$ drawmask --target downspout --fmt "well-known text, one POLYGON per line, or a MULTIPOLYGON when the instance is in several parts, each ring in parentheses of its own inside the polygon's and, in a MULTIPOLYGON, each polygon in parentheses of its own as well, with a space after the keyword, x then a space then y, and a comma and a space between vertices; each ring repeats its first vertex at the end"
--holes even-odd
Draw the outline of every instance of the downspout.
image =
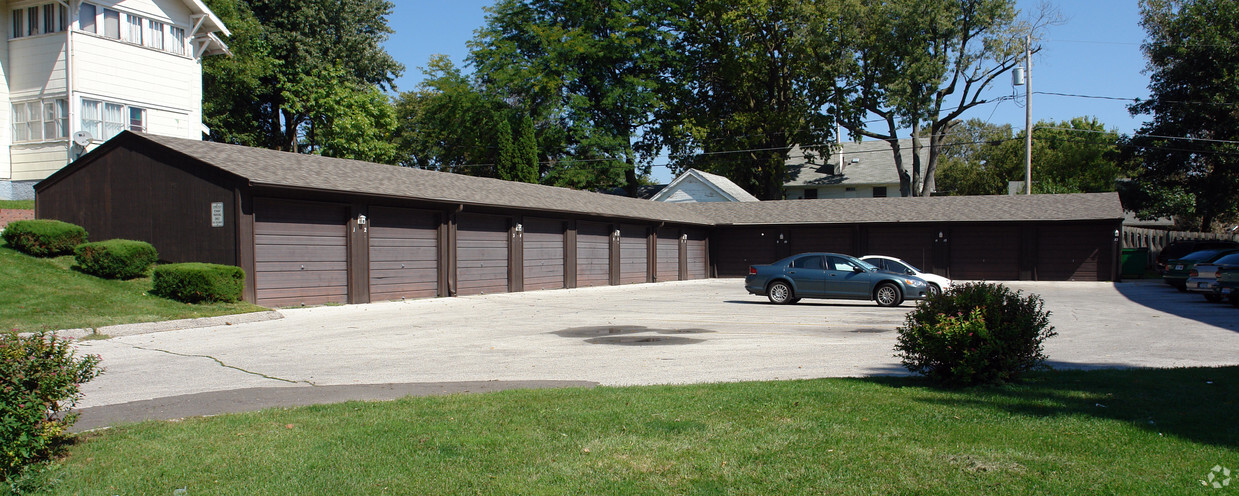
POLYGON ((73 41, 75 29, 79 21, 78 16, 78 10, 73 7, 75 3, 80 4, 80 0, 70 0, 66 2, 58 2, 68 9, 68 25, 66 29, 66 58, 65 62, 66 78, 66 111, 67 115, 66 144, 67 159, 66 165, 74 160, 73 153, 74 141, 76 108, 74 91, 75 73, 73 69, 73 41))

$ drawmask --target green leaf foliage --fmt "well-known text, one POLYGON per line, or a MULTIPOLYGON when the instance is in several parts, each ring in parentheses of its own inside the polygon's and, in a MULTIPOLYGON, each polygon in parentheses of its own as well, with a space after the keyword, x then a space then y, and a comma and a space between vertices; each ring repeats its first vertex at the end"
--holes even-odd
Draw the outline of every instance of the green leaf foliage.
POLYGON ((1133 157, 1141 169, 1137 179, 1143 193, 1132 198, 1138 201, 1126 206, 1140 211, 1143 216, 1180 215, 1194 218, 1197 228, 1207 230, 1239 221, 1239 116, 1236 112, 1239 93, 1239 52, 1239 0, 1145 0, 1141 2, 1142 25, 1149 35, 1143 47, 1148 63, 1150 97, 1130 107, 1133 114, 1147 114, 1152 118, 1140 128, 1130 144, 1135 151, 1133 157))
POLYGON ((70 342, 45 331, 23 336, 14 331, 0 332, 0 476, 9 487, 31 465, 48 461, 62 452, 71 436, 68 431, 76 419, 76 414, 68 413, 81 396, 80 386, 101 373, 98 356, 89 355, 78 357, 70 342))
POLYGON ((168 298, 187 303, 212 302, 235 302, 242 298, 245 282, 245 272, 238 267, 225 265, 201 263, 163 264, 155 268, 152 278, 153 287, 152 293, 168 298))
POLYGON ((3 238, 10 247, 31 255, 41 257, 55 256, 72 253, 74 247, 87 241, 88 235, 85 229, 77 225, 61 221, 44 219, 22 220, 9 223, 3 230, 3 238))
POLYGON ((1046 358, 1042 351, 1044 340, 1057 334, 1049 323, 1050 312, 1044 310, 1041 298, 1036 295, 1024 295, 999 284, 987 283, 969 283, 924 300, 906 316, 904 325, 898 328, 897 355, 908 370, 922 374, 939 383, 955 386, 1010 382, 1028 371, 1043 367, 1046 358))
POLYGON ((498 149, 496 168, 497 172, 497 178, 509 181, 513 181, 518 179, 518 167, 520 166, 516 146, 514 142, 510 125, 506 119, 500 119, 497 126, 497 136, 496 138, 498 149))
POLYGON ((152 245, 143 241, 114 239, 105 241, 79 244, 74 250, 76 263, 83 272, 107 279, 130 279, 144 276, 150 268, 158 259, 158 253, 152 245))

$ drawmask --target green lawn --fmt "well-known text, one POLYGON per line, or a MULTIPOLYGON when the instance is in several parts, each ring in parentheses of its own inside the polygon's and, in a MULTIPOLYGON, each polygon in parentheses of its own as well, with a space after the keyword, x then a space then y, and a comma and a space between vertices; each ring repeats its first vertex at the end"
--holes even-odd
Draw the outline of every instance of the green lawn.
POLYGON ((34 200, 0 200, 0 209, 15 209, 34 210, 34 200))
POLYGON ((219 304, 188 304, 150 295, 151 283, 149 277, 125 281, 102 279, 70 269, 74 262, 72 256, 43 259, 32 257, 16 251, 5 245, 0 245, 0 329, 26 331, 95 327, 118 324, 214 316, 261 311, 266 309, 247 303, 219 304))
POLYGON ((871 494, 1202 494, 1201 482, 1216 464, 1239 470, 1239 367, 1211 369, 1057 372, 1038 374, 1023 385, 965 390, 938 390, 915 378, 841 379, 680 386, 545 390, 405 399, 393 402, 358 402, 124 426, 89 434, 50 472, 56 494, 169 494, 182 487, 190 494, 871 494))

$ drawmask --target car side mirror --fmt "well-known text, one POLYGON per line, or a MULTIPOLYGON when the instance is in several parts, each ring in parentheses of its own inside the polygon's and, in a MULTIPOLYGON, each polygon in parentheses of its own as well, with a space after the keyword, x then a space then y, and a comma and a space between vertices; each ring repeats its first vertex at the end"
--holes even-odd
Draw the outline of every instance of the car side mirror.
POLYGON ((908 269, 907 271, 906 269, 906 274, 909 275, 915 275, 915 271, 908 269))
POLYGON ((853 272, 856 273, 862 273, 866 270, 860 267, 853 267, 853 272))

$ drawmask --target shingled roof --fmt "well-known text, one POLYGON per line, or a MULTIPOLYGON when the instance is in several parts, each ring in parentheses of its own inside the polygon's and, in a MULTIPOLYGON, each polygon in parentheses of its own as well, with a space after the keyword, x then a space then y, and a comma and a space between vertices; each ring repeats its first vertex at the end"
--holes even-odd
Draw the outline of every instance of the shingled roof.
MULTIPOLYGON (((898 184, 900 180, 894 162, 894 155, 889 142, 881 140, 870 140, 859 142, 841 142, 841 151, 825 152, 814 152, 815 161, 810 165, 807 154, 797 145, 788 153, 786 187, 845 185, 898 184), (840 155, 842 155, 844 163, 840 165, 840 155)), ((899 141, 903 163, 907 167, 911 167, 913 156, 911 139, 904 139, 899 141)), ((922 151, 922 159, 927 160, 928 147, 922 151)))
MULTIPOLYGON (((613 218, 701 225, 837 224, 854 223, 1120 220, 1124 216, 1117 193, 1046 195, 873 198, 697 203, 666 203, 563 188, 294 153, 211 142, 124 132, 74 163, 88 165, 90 157, 118 146, 153 144, 240 177, 256 187, 280 188, 421 200, 440 203, 577 214, 613 218)), ((70 165, 35 186, 37 191, 77 168, 70 165)))
POLYGON ((709 219, 669 204, 570 189, 365 162, 203 141, 126 132, 116 139, 143 140, 157 144, 248 180, 252 186, 341 192, 479 206, 522 209, 704 225, 712 224, 709 219))
POLYGON ((867 223, 967 222, 1043 221, 1120 220, 1124 215, 1117 193, 1095 193, 1091 194, 988 196, 902 197, 767 201, 756 203, 689 203, 680 206, 710 219, 717 225, 824 224, 867 223))

